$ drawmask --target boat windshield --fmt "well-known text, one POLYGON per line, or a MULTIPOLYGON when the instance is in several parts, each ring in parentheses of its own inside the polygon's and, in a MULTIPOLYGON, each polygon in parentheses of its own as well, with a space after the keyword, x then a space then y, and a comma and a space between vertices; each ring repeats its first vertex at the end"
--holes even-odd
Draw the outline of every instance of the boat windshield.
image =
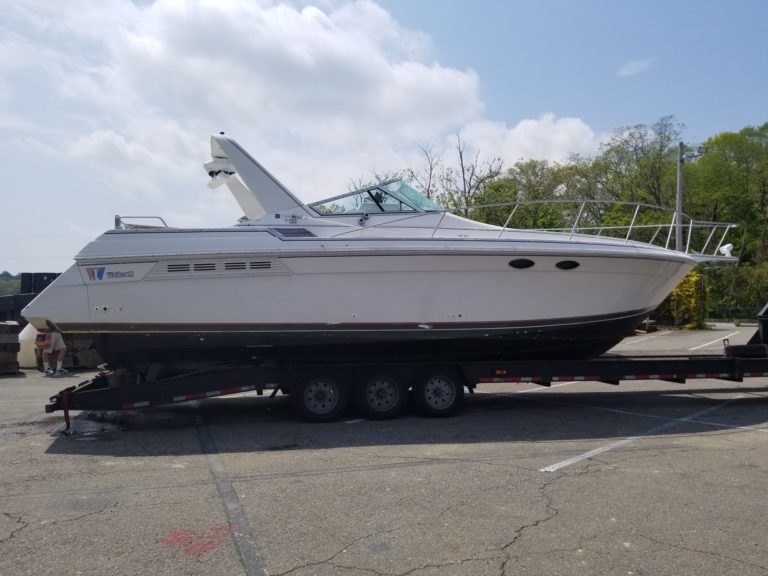
POLYGON ((355 191, 309 205, 312 209, 321 215, 361 214, 444 211, 441 207, 424 196, 406 183, 400 180, 383 183, 371 188, 355 191))
POLYGON ((402 180, 398 180, 382 185, 384 189, 391 193, 399 195, 404 198, 420 210, 429 212, 434 211, 443 211, 443 208, 419 192, 402 180))

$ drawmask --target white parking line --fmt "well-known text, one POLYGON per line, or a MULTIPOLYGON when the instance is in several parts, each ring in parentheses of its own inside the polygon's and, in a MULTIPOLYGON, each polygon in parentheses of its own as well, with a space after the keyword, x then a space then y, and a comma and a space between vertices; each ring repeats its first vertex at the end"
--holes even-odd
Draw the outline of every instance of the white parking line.
POLYGON ((539 472, 554 472, 602 453, 621 447, 637 440, 668 429, 676 426, 681 423, 689 422, 703 415, 720 409, 745 396, 741 394, 734 398, 690 415, 689 416, 671 421, 652 428, 636 436, 628 437, 618 441, 573 457, 540 469, 539 472))
POLYGON ((550 389, 573 384, 580 382, 581 381, 567 381, 549 385, 551 386, 539 386, 522 390, 518 390, 506 392, 494 392, 477 389, 472 394, 481 394, 488 398, 499 397, 503 397, 512 394, 520 394, 532 392, 544 392, 550 389))
MULTIPOLYGON (((662 420, 669 422, 679 422, 683 420, 664 416, 632 411, 585 404, 547 400, 540 398, 535 398, 535 402, 571 407, 584 408, 600 411, 641 417, 662 420)), ((691 418, 687 418, 683 421, 719 428, 763 432, 768 433, 768 428, 760 427, 763 425, 745 426, 740 426, 695 419, 691 418)), ((756 397, 760 398, 765 397, 756 393, 756 397)))
POLYGON ((689 351, 692 351, 709 346, 713 344, 720 343, 722 340, 727 339, 740 333, 740 331, 736 331, 736 332, 731 333, 726 336, 723 337, 695 347, 689 349, 689 351))
POLYGON ((642 342, 662 336, 667 335, 672 333, 670 332, 659 332, 659 333, 649 336, 637 339, 631 340, 625 340, 621 342, 621 345, 631 345, 642 342))

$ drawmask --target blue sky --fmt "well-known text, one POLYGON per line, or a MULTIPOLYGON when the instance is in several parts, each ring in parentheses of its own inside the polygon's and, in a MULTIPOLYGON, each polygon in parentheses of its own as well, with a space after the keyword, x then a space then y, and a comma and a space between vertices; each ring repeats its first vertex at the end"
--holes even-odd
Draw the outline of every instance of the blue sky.
POLYGON ((682 138, 696 144, 715 134, 768 122, 768 0, 740 0, 735 2, 562 0, 528 2, 419 0, 319 0, 312 2, 269 0, 66 0, 0 0, 0 161, 3 225, 0 229, 0 271, 62 271, 85 244, 110 227, 115 214, 161 215, 172 227, 227 226, 242 214, 225 189, 208 190, 202 164, 210 158, 209 135, 222 130, 233 136, 298 196, 308 202, 345 191, 351 181, 405 168, 420 168, 420 145, 434 146, 449 164, 457 132, 480 157, 500 156, 507 166, 526 158, 561 161, 571 154, 594 155, 614 129, 672 115, 687 126, 682 138))
POLYGON ((403 25, 428 32, 433 41, 437 58, 444 64, 478 71, 487 116, 512 122, 519 118, 533 118, 545 112, 581 118, 599 133, 609 132, 621 126, 651 122, 670 113, 687 126, 684 138, 698 142, 722 131, 735 131, 748 125, 760 125, 768 119, 768 3, 764 0, 715 1, 711 0, 571 0, 446 2, 438 0, 384 0, 380 3, 403 25))

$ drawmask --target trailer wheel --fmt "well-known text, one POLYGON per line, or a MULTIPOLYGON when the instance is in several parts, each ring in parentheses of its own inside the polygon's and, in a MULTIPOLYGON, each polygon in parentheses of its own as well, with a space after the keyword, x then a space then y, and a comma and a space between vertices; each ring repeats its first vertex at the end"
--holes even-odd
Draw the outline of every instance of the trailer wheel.
POLYGON ((341 416, 347 408, 349 403, 349 389, 345 380, 337 374, 330 374, 318 376, 306 376, 299 379, 291 388, 290 397, 296 414, 303 419, 314 422, 324 422, 331 421, 341 416))
POLYGON ((455 370, 446 369, 427 372, 418 380, 413 390, 417 407, 422 414, 433 417, 447 417, 453 415, 462 404, 464 396, 464 386, 462 380, 455 370))
POLYGON ((390 419, 399 416, 402 412, 407 400, 407 389, 400 378, 393 374, 381 372, 383 373, 373 373, 354 389, 355 404, 358 410, 365 416, 372 419, 390 419))

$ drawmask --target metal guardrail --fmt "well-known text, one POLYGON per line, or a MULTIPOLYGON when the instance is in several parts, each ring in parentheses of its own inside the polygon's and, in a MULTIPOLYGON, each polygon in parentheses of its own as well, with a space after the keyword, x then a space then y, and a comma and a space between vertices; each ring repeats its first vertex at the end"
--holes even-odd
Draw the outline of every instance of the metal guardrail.
POLYGON ((134 229, 157 228, 167 228, 169 227, 162 217, 156 216, 125 216, 115 215, 115 229, 134 229), (132 223, 126 222, 126 219, 130 219, 159 220, 162 225, 153 225, 132 223))
MULTIPOLYGON (((499 239, 509 230, 546 231, 568 234, 570 239, 578 234, 605 235, 622 239, 627 243, 632 241, 670 248, 677 222, 675 210, 648 204, 602 200, 541 200, 532 201, 488 204, 468 207, 466 211, 470 214, 485 211, 507 208, 511 210, 498 234, 499 239), (523 208, 546 212, 545 216, 559 220, 559 225, 539 227, 535 225, 515 226, 515 218, 523 208), (626 223, 598 224, 600 218, 628 221, 626 223), (652 214, 657 221, 651 222, 647 214, 652 214)), ((710 249, 712 255, 716 255, 722 246, 729 231, 738 225, 733 223, 698 221, 682 214, 685 243, 684 253, 707 254, 710 249), (717 245, 712 241, 717 237, 717 245)), ((436 228, 442 223, 442 217, 436 228)))

